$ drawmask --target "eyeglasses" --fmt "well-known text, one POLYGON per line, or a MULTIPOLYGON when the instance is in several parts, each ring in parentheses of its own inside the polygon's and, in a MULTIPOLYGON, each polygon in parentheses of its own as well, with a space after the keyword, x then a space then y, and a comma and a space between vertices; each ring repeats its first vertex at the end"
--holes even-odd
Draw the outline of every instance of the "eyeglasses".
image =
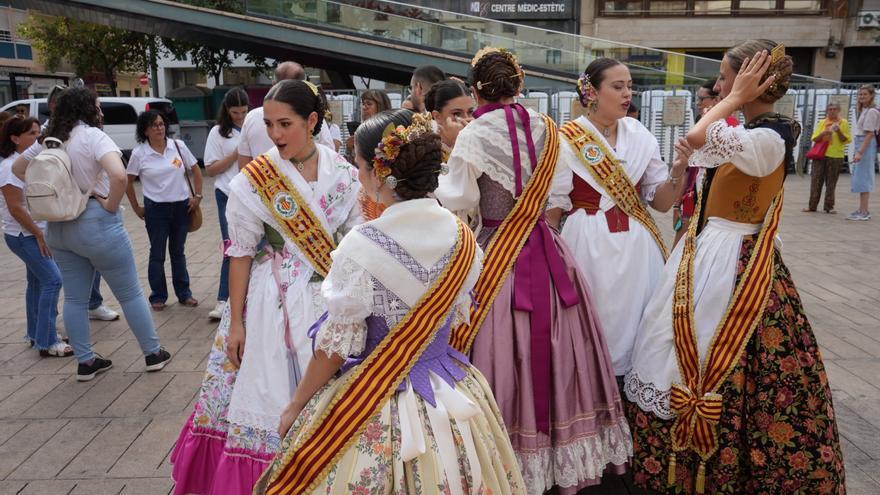
POLYGON ((158 129, 165 128, 165 126, 164 122, 158 122, 150 125, 150 127, 154 129, 158 129))

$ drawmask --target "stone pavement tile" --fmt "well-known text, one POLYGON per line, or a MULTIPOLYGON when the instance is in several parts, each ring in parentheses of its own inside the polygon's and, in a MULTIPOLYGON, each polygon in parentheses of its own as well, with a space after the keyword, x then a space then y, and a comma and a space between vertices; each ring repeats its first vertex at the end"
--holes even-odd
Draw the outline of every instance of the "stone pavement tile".
POLYGON ((189 414, 188 410, 185 414, 172 415, 155 418, 150 423, 110 469, 109 476, 114 478, 155 477, 166 477, 170 479, 171 470, 169 465, 164 462, 169 455, 189 414))
POLYGON ((76 481, 66 480, 37 480, 28 482, 24 489, 20 491, 18 495, 66 495, 72 492, 76 485, 76 481))
POLYGON ((836 417, 839 434, 844 437, 853 445, 872 459, 880 459, 880 443, 877 442, 877 436, 878 428, 859 416, 856 412, 842 403, 836 402, 835 407, 836 417))
POLYGON ((42 359, 34 348, 29 348, 24 344, 20 344, 24 348, 23 352, 18 353, 12 358, 0 363, 0 375, 16 375, 20 374, 31 366, 37 363, 42 359))
POLYGON ((0 481, 0 494, 7 495, 17 494, 21 492, 27 484, 27 482, 21 481, 13 481, 0 481))
POLYGON ((19 339, 12 343, 0 344, 0 363, 10 360, 19 354, 30 350, 30 348, 25 344, 23 340, 19 339))
POLYGON ((95 385, 101 381, 97 379, 86 382, 78 382, 72 373, 59 376, 61 378, 66 378, 62 384, 19 415, 20 418, 57 418, 66 410, 95 385))
MULTIPOLYGON (((168 384, 146 409, 146 414, 153 416, 168 414, 175 414, 183 412, 190 413, 189 405, 197 394, 204 376, 204 371, 198 371, 196 372, 174 373, 172 381, 168 384)), ((163 370, 163 374, 171 374, 167 372, 163 370)))
MULTIPOLYGON (((137 346, 138 357, 125 368, 125 372, 138 373, 144 372, 146 366, 143 353, 137 346)), ((172 354, 172 363, 180 348, 187 342, 183 340, 167 340, 163 339, 161 342, 162 347, 163 347, 172 354)))
POLYGON ((0 446, 0 479, 4 479, 38 449, 47 442, 63 427, 69 422, 65 420, 51 420, 47 421, 33 421, 24 428, 20 430, 0 446))
POLYGON ((119 458, 130 446, 150 422, 149 418, 139 417, 141 418, 122 418, 114 419, 83 449, 78 453, 56 478, 84 479, 95 478, 104 478, 119 458))
POLYGON ((0 402, 1 402, 18 390, 32 379, 33 377, 5 375, 0 375, 0 402))
POLYGON ((57 375, 38 375, 0 402, 0 418, 5 418, 14 417, 22 413, 50 393, 64 381, 64 377, 57 375))
POLYGON ((141 415, 156 397, 168 384, 173 378, 173 374, 158 372, 153 373, 138 373, 136 380, 103 411, 102 415, 110 417, 121 417, 141 415))
POLYGON ((47 441, 42 443, 40 447, 8 476, 9 479, 52 479, 57 476, 72 459, 76 457, 85 446, 106 426, 109 421, 104 419, 91 418, 87 419, 75 419, 70 421, 47 441))
POLYGON ((852 466, 848 463, 845 467, 846 485, 848 495, 877 495, 879 483, 857 466, 852 466))
POLYGON ((63 413, 62 417, 75 417, 79 418, 100 417, 105 409, 136 380, 139 374, 114 374, 107 372, 94 381, 100 380, 63 413))
POLYGON ((125 486, 120 495, 162 495, 171 493, 174 483, 169 477, 162 477, 160 478, 148 478, 127 480, 125 486))
POLYGON ((27 421, 2 421, 0 424, 0 446, 13 436, 24 428, 29 424, 27 421))
POLYGON ((125 486, 126 480, 112 479, 91 479, 87 480, 77 480, 76 486, 70 493, 70 495, 117 495, 122 492, 125 486))
POLYGON ((174 355, 173 360, 163 369, 169 371, 181 371, 186 372, 199 370, 204 371, 204 368, 199 367, 202 361, 208 356, 213 342, 202 338, 196 339, 186 339, 184 344, 174 355))

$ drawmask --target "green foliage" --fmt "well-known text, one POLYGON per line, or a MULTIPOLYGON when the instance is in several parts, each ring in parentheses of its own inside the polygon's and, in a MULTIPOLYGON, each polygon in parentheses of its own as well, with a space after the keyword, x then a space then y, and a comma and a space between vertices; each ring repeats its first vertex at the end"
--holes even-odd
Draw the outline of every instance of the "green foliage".
POLYGON ((146 71, 151 64, 155 64, 155 60, 161 48, 156 37, 151 35, 59 17, 38 17, 32 15, 19 26, 19 32, 37 49, 44 64, 50 70, 56 70, 65 60, 72 64, 79 75, 99 71, 109 80, 114 94, 116 90, 115 73, 122 71, 131 72, 146 71))

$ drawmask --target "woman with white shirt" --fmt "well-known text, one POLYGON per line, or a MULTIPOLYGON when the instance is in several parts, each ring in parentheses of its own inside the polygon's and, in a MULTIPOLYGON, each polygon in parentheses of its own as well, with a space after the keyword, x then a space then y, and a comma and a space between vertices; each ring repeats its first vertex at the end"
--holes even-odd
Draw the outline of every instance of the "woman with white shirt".
POLYGON ((153 309, 157 311, 165 310, 168 294, 164 269, 166 244, 171 260, 172 282, 175 293, 181 305, 195 308, 199 302, 192 296, 185 256, 185 244, 190 225, 190 211, 198 206, 202 198, 202 176, 196 159, 183 142, 169 137, 167 116, 155 110, 148 110, 139 115, 137 125, 137 139, 141 144, 133 150, 127 167, 128 179, 127 195, 134 211, 145 223, 150 242, 148 278, 151 289, 150 302, 153 309), (141 180, 144 198, 143 207, 139 204, 133 181, 139 176, 141 180), (187 175, 187 169, 193 174, 194 190, 192 197, 187 175))
POLYGON ((23 118, 14 117, 6 121, 0 133, 0 156, 3 160, 0 164, 0 217, 2 217, 5 242, 11 251, 25 263, 27 276, 26 297, 26 309, 27 339, 31 346, 35 346, 42 357, 65 357, 73 355, 73 349, 58 337, 56 327, 57 305, 62 285, 61 274, 46 242, 44 233, 46 222, 33 220, 28 210, 23 192, 25 184, 12 174, 12 164, 18 156, 36 142, 41 130, 38 121, 33 117, 23 118))
MULTIPOLYGON (((65 295, 64 310, 65 327, 78 362, 77 381, 88 381, 112 366, 112 362, 93 352, 90 336, 88 304, 95 271, 100 271, 122 308, 123 313, 145 356, 146 371, 159 371, 171 360, 171 354, 162 348, 139 281, 130 240, 124 227, 119 205, 126 188, 126 174, 119 148, 100 128, 103 116, 96 93, 84 88, 65 89, 59 99, 54 117, 44 135, 61 140, 70 159, 73 178, 82 192, 92 192, 85 210, 76 220, 48 223, 47 242, 61 271, 65 295)), ((28 164, 44 149, 38 142, 26 150, 13 163, 13 173, 23 181, 28 164)))
MULTIPOLYGON (((214 184, 218 215, 224 252, 229 238, 226 216, 226 206, 228 199, 230 181, 239 173, 237 148, 241 135, 241 127, 248 112, 249 102, 247 93, 241 88, 234 88, 226 93, 217 118, 218 124, 213 127, 209 133, 205 148, 204 158, 206 175, 216 178, 214 184)), ((219 320, 229 296, 229 259, 224 253, 216 306, 208 315, 213 320, 219 320)))

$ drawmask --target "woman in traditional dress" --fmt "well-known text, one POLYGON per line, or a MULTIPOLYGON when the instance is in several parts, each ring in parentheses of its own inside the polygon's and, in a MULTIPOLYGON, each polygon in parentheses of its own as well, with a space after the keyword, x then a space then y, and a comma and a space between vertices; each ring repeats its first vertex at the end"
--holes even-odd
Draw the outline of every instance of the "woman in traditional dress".
POLYGON ((588 287, 571 254, 556 232, 562 211, 569 209, 568 184, 553 181, 559 149, 559 137, 552 119, 524 108, 513 100, 523 86, 523 73, 512 53, 491 48, 476 54, 471 69, 471 81, 478 105, 474 120, 460 132, 449 160, 450 176, 436 195, 443 205, 454 212, 478 207, 482 225, 477 238, 486 251, 484 270, 476 287, 475 310, 467 331, 453 335, 453 344, 467 353, 490 382, 503 414, 529 493, 538 495, 556 485, 564 495, 597 483, 608 466, 620 473, 631 452, 631 440, 609 355, 588 287))
POLYGON ((258 486, 257 493, 284 494, 470 494, 475 493, 524 494, 523 482, 491 391, 481 374, 448 344, 452 326, 466 320, 471 303, 470 292, 480 272, 479 250, 470 230, 428 196, 437 186, 441 166, 439 137, 431 131, 430 121, 405 109, 379 115, 363 123, 356 133, 356 160, 365 192, 387 207, 381 217, 353 229, 333 254, 332 270, 322 287, 329 311, 314 327, 315 355, 283 416, 279 430, 287 433, 281 452, 258 486))
POLYGON ((661 234, 646 205, 662 212, 667 211, 684 190, 687 161, 674 164, 671 176, 661 156, 658 141, 638 120, 625 116, 632 99, 632 79, 628 68, 615 59, 599 58, 590 63, 579 80, 577 88, 581 103, 587 110, 587 115, 565 124, 561 130, 562 143, 558 173, 561 181, 569 186, 561 192, 569 194, 572 207, 561 233, 574 256, 592 291, 595 307, 604 332, 619 384, 631 367, 631 354, 642 311, 655 290, 667 253, 661 234))
POLYGON ((818 346, 789 273, 774 242, 782 203, 783 181, 800 128, 796 122, 773 112, 773 103, 786 93, 793 65, 783 46, 768 40, 752 40, 728 50, 722 62, 718 87, 723 100, 710 110, 688 134, 687 141, 698 150, 690 156, 690 164, 708 167, 696 212, 684 240, 672 253, 656 292, 645 311, 633 353, 633 368, 627 378, 628 415, 634 427, 634 476, 636 483, 664 493, 767 494, 794 493, 845 494, 843 465, 830 390, 818 346), (748 124, 744 127, 730 127, 723 118, 741 108, 748 124))
POLYGON ((230 258, 230 303, 224 311, 195 410, 183 428, 172 456, 177 494, 208 494, 249 493, 281 444, 277 428, 283 410, 291 398, 312 355, 307 329, 324 310, 319 283, 328 271, 336 232, 344 231, 360 221, 356 200, 359 189, 356 170, 332 149, 316 145, 313 139, 321 125, 324 109, 315 87, 304 81, 288 80, 277 83, 264 99, 264 120, 275 147, 249 164, 231 182, 227 209, 230 243, 226 253, 230 258))

